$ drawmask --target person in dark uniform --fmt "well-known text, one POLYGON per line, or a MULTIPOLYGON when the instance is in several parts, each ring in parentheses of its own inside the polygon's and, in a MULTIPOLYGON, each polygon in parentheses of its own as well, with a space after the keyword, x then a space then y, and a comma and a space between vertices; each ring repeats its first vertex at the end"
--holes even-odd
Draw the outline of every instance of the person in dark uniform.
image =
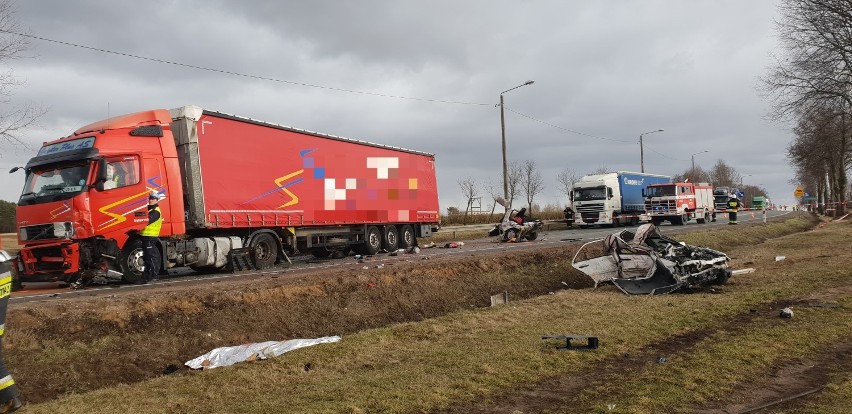
POLYGON ((147 283, 151 281, 157 280, 162 261, 158 247, 159 243, 159 236, 162 225, 163 219, 158 203, 159 197, 157 194, 152 192, 149 196, 148 201, 148 224, 140 233, 143 244, 143 257, 144 269, 142 277, 139 283, 147 283))
POLYGON ((737 213, 740 206, 740 202, 736 195, 731 195, 727 203, 727 209, 729 221, 728 225, 737 225, 737 213))

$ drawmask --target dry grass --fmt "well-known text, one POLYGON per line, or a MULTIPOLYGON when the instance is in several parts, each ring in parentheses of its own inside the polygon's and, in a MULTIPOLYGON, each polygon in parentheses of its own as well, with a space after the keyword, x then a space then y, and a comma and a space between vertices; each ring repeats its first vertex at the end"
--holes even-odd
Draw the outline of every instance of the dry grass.
MULTIPOLYGON (((505 401, 518 390, 534 391, 550 378, 577 378, 585 384, 572 395, 561 392, 557 402, 575 412, 603 412, 613 403, 619 412, 682 412, 721 401, 742 383, 765 378, 773 366, 806 357, 852 338, 852 303, 848 289, 852 275, 852 250, 834 248, 846 244, 852 234, 852 225, 837 223, 813 231, 748 246, 772 233, 790 233, 808 226, 803 219, 739 229, 740 237, 723 238, 738 267, 753 266, 759 271, 735 278, 717 294, 703 292, 655 297, 628 297, 611 289, 564 290, 499 307, 456 311, 419 322, 407 322, 346 335, 340 343, 307 348, 272 360, 201 372, 186 372, 131 385, 106 388, 27 407, 29 412, 354 412, 476 411, 477 401, 504 413, 516 408, 505 401), (593 352, 558 352, 541 342, 541 334, 593 334, 601 338, 601 348, 593 352), (794 303, 797 318, 788 321, 777 318, 778 306, 794 303), (796 305, 798 298, 835 303, 841 307, 809 307, 796 305), (639 355, 638 363, 624 366, 626 355, 639 355), (657 352, 665 352, 667 363, 655 364, 657 352), (774 262, 775 255, 786 255, 786 261, 774 262)), ((519 289, 526 283, 560 280, 566 273, 564 261, 548 262, 544 255, 537 264, 499 271, 482 262, 482 272, 508 281, 514 278, 524 281, 508 289, 519 289), (528 277, 535 271, 541 280, 528 277)), ((850 380, 847 373, 833 377, 834 385, 805 407, 813 412, 845 412, 849 407, 850 380)), ((55 350, 43 360, 46 368, 81 353, 108 354, 120 360, 109 339, 84 341, 62 353, 55 350)), ((344 306, 365 309, 399 297, 382 295, 352 299, 344 306)), ((140 346, 151 349, 166 345, 161 335, 151 337, 133 336, 140 346)), ((415 282, 410 291, 437 289, 434 301, 451 292, 436 285, 423 286, 415 282)), ((526 405, 520 411, 539 411, 557 407, 526 405)), ((263 317, 265 312, 250 312, 244 318, 263 317)), ((345 315, 329 309, 326 318, 345 315)), ((527 404, 535 404, 541 395, 531 395, 527 404)), ((404 310, 399 302, 388 311, 404 310)), ((467 284, 478 279, 470 274, 467 284)))
POLYGON ((0 236, 0 248, 6 250, 9 254, 14 255, 20 250, 20 246, 17 243, 17 234, 13 233, 2 233, 0 236))

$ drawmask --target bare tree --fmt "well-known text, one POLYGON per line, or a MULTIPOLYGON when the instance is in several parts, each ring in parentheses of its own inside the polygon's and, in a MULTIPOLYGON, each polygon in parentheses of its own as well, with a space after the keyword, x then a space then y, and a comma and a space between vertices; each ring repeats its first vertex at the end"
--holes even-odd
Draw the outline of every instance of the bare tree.
POLYGON ((607 167, 604 163, 597 168, 590 174, 604 174, 610 172, 608 166, 607 167))
POLYGON ((559 191, 566 196, 570 204, 571 194, 573 190, 574 183, 578 181, 578 176, 575 170, 566 167, 557 174, 557 181, 560 186, 559 191))
POLYGON ((466 223, 467 216, 470 211, 474 201, 479 197, 479 188, 475 180, 471 177, 466 178, 458 180, 458 184, 463 196, 466 201, 466 207, 465 212, 463 218, 463 224, 467 224, 466 223))
POLYGON ((718 159, 716 163, 708 173, 709 175, 709 180, 715 187, 735 187, 739 184, 741 176, 736 170, 735 168, 727 164, 724 160, 718 159))
POLYGON ((521 169, 521 176, 520 185, 524 192, 528 204, 529 214, 532 214, 534 197, 542 192, 544 188, 544 181, 540 173, 537 169, 535 161, 530 160, 526 160, 521 169))
MULTIPOLYGON (((0 74, 0 104, 3 108, 0 112, 0 140, 12 145, 25 148, 30 151, 34 151, 34 149, 21 140, 18 134, 24 129, 32 125, 47 110, 33 107, 13 105, 11 101, 12 90, 22 85, 13 75, 13 71, 10 69, 0 74)), ((21 32, 15 15, 12 0, 0 0, 0 32, 4 35, 0 37, 0 63, 4 63, 21 58, 30 45, 26 38, 15 34, 21 32)))
POLYGON ((691 182, 695 183, 706 182, 711 182, 710 173, 704 170, 699 166, 698 166, 693 169, 691 167, 686 170, 681 174, 676 175, 674 178, 676 182, 691 182))
POLYGON ((513 161, 508 164, 508 172, 507 172, 509 197, 507 201, 510 206, 512 205, 514 200, 518 194, 521 187, 520 185, 522 176, 522 169, 517 162, 513 161))
POLYGON ((490 180, 483 186, 483 190, 490 196, 492 205, 489 215, 489 220, 491 220, 497 205, 497 199, 503 197, 502 190, 502 184, 496 185, 490 180))
POLYGON ((805 176, 818 175, 821 170, 824 174, 819 181, 826 182, 819 195, 838 203, 837 214, 842 214, 846 195, 847 177, 851 147, 849 143, 850 129, 847 125, 852 117, 852 12, 852 0, 782 0, 780 8, 782 18, 777 25, 785 56, 779 59, 764 81, 765 88, 774 100, 774 116, 778 118, 794 118, 798 119, 797 139, 788 150, 788 157, 798 169, 815 169, 803 172, 805 176), (815 140, 827 157, 812 152, 815 140), (810 149, 803 142, 811 142, 810 149))

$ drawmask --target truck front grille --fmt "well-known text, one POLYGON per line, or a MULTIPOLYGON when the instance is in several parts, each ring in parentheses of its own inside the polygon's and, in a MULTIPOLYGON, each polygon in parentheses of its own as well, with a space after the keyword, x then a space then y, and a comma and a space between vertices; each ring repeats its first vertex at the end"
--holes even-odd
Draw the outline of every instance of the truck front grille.
POLYGON ((603 203, 596 203, 594 204, 587 204, 576 207, 577 212, 581 213, 585 218, 586 213, 595 213, 596 218, 598 213, 603 211, 603 203))
POLYGON ((677 205, 675 200, 664 200, 662 201, 653 201, 646 204, 646 209, 649 213, 656 214, 672 212, 677 212, 677 205))

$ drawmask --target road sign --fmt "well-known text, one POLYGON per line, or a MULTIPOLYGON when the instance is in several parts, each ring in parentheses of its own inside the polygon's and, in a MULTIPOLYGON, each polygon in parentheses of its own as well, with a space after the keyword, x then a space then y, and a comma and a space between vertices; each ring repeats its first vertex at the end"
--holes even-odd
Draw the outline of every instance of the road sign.
POLYGON ((803 197, 805 194, 803 189, 801 186, 797 186, 794 192, 794 197, 803 197))

